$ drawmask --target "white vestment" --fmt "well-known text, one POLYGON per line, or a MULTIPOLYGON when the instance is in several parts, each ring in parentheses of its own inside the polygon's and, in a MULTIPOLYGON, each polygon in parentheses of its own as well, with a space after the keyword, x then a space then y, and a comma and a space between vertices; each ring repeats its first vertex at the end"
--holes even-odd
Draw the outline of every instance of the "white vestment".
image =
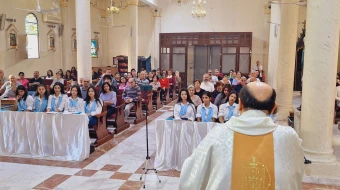
POLYGON ((234 131, 242 134, 254 136, 267 134, 273 131, 274 147, 275 188, 277 190, 298 190, 302 189, 302 181, 304 170, 304 154, 301 145, 301 141, 294 130, 290 127, 286 126, 280 126, 274 123, 271 118, 267 116, 264 112, 256 110, 250 110, 245 112, 239 117, 233 117, 227 122, 219 127, 214 127, 203 140, 195 150, 191 156, 185 160, 181 172, 179 189, 186 190, 200 190, 204 189, 211 190, 227 190, 231 188, 232 158, 233 153, 234 131))

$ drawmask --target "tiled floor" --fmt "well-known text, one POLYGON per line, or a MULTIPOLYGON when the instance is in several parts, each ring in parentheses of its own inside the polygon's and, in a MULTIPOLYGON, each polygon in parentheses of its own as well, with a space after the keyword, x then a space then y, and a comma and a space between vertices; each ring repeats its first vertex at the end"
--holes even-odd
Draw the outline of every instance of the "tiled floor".
MULTIPOLYGON (((99 190, 103 189, 114 190, 118 189, 125 190, 143 189, 143 184, 140 180, 146 156, 145 137, 145 124, 141 123, 136 125, 132 125, 129 129, 118 135, 112 140, 98 148, 88 159, 82 162, 74 162, 56 161, 26 158, 4 157, 0 157, 0 190, 52 189, 61 190, 99 190)), ((157 189, 174 190, 178 188, 180 172, 176 171, 157 171, 161 182, 160 184, 157 177, 152 171, 146 177, 146 189, 157 189)), ((164 119, 173 114, 172 107, 175 103, 171 103, 149 117, 149 149, 152 160, 156 149, 155 144, 155 119, 164 119)), ((303 184, 303 190, 332 189, 340 190, 340 187, 312 184, 303 184)))

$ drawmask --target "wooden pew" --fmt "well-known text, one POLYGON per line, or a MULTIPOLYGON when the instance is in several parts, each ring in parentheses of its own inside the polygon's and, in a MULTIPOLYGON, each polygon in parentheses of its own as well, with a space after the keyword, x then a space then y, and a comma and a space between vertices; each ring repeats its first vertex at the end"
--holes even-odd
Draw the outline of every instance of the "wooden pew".
MULTIPOLYGON (((156 110, 160 109, 162 106, 162 104, 160 98, 160 91, 158 91, 160 90, 156 91, 157 95, 155 99, 154 97, 152 100, 152 104, 156 106, 156 110)), ((154 90, 153 92, 155 92, 154 90)))
POLYGON ((1 108, 4 108, 4 110, 12 111, 16 111, 14 110, 15 104, 15 100, 17 99, 13 98, 8 98, 0 100, 1 102, 1 108))
POLYGON ((153 108, 152 101, 153 92, 151 91, 146 92, 142 91, 141 93, 142 101, 142 106, 143 106, 147 107, 148 111, 148 116, 156 112, 157 111, 153 108), (146 96, 146 100, 145 98, 146 96), (148 95, 145 95, 146 94, 148 95))
POLYGON ((172 100, 173 101, 177 99, 178 98, 176 92, 176 86, 172 85, 170 85, 170 89, 168 90, 170 90, 169 94, 172 100))
POLYGON ((126 123, 124 120, 124 108, 125 104, 123 103, 122 96, 120 93, 118 96, 117 94, 117 102, 116 109, 116 113, 114 114, 109 118, 108 119, 108 124, 113 125, 114 125, 116 129, 115 132, 117 134, 121 132, 130 127, 130 123, 126 123))
POLYGON ((170 97, 169 92, 170 94, 170 89, 168 88, 166 89, 165 90, 165 103, 166 105, 170 103, 171 103, 170 97))
POLYGON ((105 143, 113 138, 113 134, 109 133, 106 127, 106 116, 107 110, 106 112, 106 108, 104 105, 102 113, 95 116, 98 120, 97 124, 93 129, 89 129, 90 133, 90 137, 92 138, 96 138, 97 139, 97 143, 96 145, 97 147, 105 143))

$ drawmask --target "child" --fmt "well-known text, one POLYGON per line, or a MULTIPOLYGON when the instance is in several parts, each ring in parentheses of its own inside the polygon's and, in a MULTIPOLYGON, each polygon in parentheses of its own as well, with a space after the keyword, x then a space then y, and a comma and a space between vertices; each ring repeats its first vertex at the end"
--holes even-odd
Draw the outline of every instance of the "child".
POLYGON ((48 101, 47 113, 48 112, 60 112, 63 110, 62 107, 62 106, 64 102, 67 98, 67 95, 65 95, 64 90, 64 86, 62 83, 58 82, 56 82, 52 89, 51 88, 50 95, 48 101))
POLYGON ((23 85, 19 85, 16 90, 16 101, 14 106, 14 110, 16 110, 20 112, 23 111, 32 111, 33 105, 33 98, 29 95, 28 94, 26 89, 23 85))
POLYGON ((84 101, 82 97, 81 91, 79 86, 72 86, 71 89, 71 96, 66 98, 65 102, 64 103, 61 108, 62 110, 63 108, 65 112, 79 112, 84 113, 84 101))
POLYGON ((218 117, 219 115, 219 121, 220 123, 224 123, 229 120, 232 116, 239 116, 238 105, 238 95, 236 91, 231 91, 229 95, 227 101, 227 103, 223 104, 221 104, 219 108, 219 112, 218 117))
POLYGON ((47 108, 49 96, 49 94, 45 86, 43 85, 39 85, 35 94, 33 107, 33 111, 36 112, 45 112, 47 108))
POLYGON ((89 128, 93 128, 97 123, 98 119, 97 119, 96 115, 101 114, 102 110, 103 103, 102 100, 99 99, 98 96, 97 92, 93 86, 90 86, 87 91, 85 101, 85 112, 88 116, 89 118, 89 122, 88 126, 89 128))
POLYGON ((194 121, 196 116, 195 111, 195 107, 189 95, 188 90, 184 89, 183 88, 180 92, 180 96, 179 96, 177 104, 175 104, 174 109, 174 119, 177 120, 187 120, 194 121))
POLYGON ((218 117, 217 116, 218 110, 217 106, 211 103, 211 93, 207 91, 205 91, 202 96, 203 102, 203 104, 199 105, 197 109, 197 115, 196 113, 197 121, 200 122, 214 122, 216 121, 218 117))

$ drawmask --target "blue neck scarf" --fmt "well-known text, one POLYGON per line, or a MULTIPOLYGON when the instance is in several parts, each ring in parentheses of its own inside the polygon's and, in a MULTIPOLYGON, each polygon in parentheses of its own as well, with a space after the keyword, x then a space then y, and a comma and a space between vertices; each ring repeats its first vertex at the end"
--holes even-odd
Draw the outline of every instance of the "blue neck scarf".
POLYGON ((230 106, 228 107, 229 109, 228 120, 230 120, 230 119, 233 115, 234 114, 234 110, 235 106, 230 106))
POLYGON ((74 99, 70 99, 69 103, 69 107, 73 108, 77 108, 78 106, 78 99, 72 100, 74 99))
POLYGON ((95 112, 97 107, 96 100, 94 100, 94 101, 91 108, 90 107, 90 103, 86 105, 85 110, 86 115, 88 113, 95 112))
POLYGON ((24 111, 28 110, 27 109, 27 106, 26 101, 25 101, 21 98, 18 103, 18 110, 19 112, 24 111))
POLYGON ((185 104, 187 105, 181 105, 180 113, 179 113, 181 117, 185 115, 187 111, 187 109, 189 105, 189 103, 185 104))
POLYGON ((202 107, 202 111, 201 116, 202 116, 201 118, 202 122, 211 122, 213 114, 213 108, 211 107, 209 107, 208 115, 206 117, 206 108, 203 103, 202 107))
POLYGON ((35 112, 42 112, 46 111, 47 106, 48 102, 48 100, 44 97, 42 101, 41 107, 40 104, 40 100, 37 98, 36 98, 34 103, 35 105, 35 112))
POLYGON ((55 110, 59 108, 62 101, 62 96, 63 98, 62 94, 60 94, 58 99, 57 106, 56 108, 55 106, 55 102, 56 98, 53 97, 52 99, 51 106, 51 111, 53 112, 57 111, 55 110))

